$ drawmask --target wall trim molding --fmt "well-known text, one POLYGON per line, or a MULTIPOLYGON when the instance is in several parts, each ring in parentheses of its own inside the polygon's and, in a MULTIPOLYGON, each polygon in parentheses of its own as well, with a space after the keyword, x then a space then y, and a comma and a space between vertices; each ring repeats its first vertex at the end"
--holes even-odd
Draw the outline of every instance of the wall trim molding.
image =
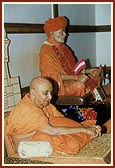
MULTIPOLYGON (((4 26, 7 34, 22 34, 27 33, 25 34, 30 33, 44 33, 43 26, 45 24, 39 24, 23 23, 4 23, 4 26)), ((67 28, 69 33, 85 33, 100 32, 111 32, 111 25, 100 25, 96 26, 90 25, 91 26, 87 25, 69 25, 67 28)))

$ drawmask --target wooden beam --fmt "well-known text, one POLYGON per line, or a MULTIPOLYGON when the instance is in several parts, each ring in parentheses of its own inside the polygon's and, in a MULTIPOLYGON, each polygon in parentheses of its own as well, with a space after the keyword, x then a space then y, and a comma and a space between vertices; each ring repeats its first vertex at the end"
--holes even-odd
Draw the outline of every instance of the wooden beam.
MULTIPOLYGON (((5 26, 6 33, 13 34, 29 33, 44 33, 43 26, 45 24, 37 24, 21 23, 4 23, 4 28, 5 26)), ((85 33, 100 32, 111 32, 111 25, 106 25, 96 26, 80 25, 70 25, 67 27, 68 33, 85 33)))
POLYGON ((110 32, 111 30, 111 26, 109 25, 95 26, 80 25, 69 25, 71 26, 67 26, 69 27, 67 28, 69 33, 77 33, 81 32, 83 33, 90 32, 88 33, 95 32, 110 32))
POLYGON ((43 26, 43 24, 35 24, 21 23, 4 23, 4 28, 5 26, 6 33, 12 34, 25 33, 44 33, 43 26))
POLYGON ((53 4, 53 14, 54 18, 57 17, 58 17, 58 4, 53 4))

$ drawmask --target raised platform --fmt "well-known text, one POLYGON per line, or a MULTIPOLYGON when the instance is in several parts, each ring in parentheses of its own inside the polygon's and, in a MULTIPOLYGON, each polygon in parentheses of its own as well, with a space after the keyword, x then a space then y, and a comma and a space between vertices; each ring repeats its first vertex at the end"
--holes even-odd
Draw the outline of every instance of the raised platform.
POLYGON ((69 96, 71 95, 67 96, 69 95, 65 96, 59 96, 56 102, 57 105, 87 105, 93 98, 91 94, 89 94, 91 93, 87 94, 83 96, 78 96, 80 97, 76 96, 69 96))
POLYGON ((31 159, 24 159, 18 158, 18 156, 17 154, 13 156, 9 157, 5 159, 5 164, 41 164, 77 164, 111 164, 111 134, 103 134, 102 136, 98 137, 91 142, 86 145, 81 149, 77 155, 61 154, 57 152, 53 152, 49 157, 42 157, 31 159), (16 156, 16 160, 15 158, 16 156))
POLYGON ((86 145, 81 149, 77 155, 72 155, 54 153, 50 156, 47 159, 48 162, 51 162, 57 164, 110 164, 111 162, 111 134, 103 134, 102 136, 95 139, 93 141, 86 145))

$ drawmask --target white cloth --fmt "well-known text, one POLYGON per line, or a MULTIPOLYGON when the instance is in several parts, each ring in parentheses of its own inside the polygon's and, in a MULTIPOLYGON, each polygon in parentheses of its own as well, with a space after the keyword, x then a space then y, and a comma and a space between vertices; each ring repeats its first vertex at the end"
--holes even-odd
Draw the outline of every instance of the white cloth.
POLYGON ((40 157, 44 156, 48 157, 53 151, 53 149, 50 143, 51 142, 45 141, 21 141, 18 146, 18 153, 20 157, 21 158, 25 158, 40 157))

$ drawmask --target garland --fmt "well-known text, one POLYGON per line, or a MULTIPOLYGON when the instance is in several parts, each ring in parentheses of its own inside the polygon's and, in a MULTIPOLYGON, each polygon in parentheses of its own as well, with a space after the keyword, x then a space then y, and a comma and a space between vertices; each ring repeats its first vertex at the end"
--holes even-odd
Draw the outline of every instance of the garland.
POLYGON ((66 73, 69 74, 73 75, 72 70, 70 69, 66 60, 63 56, 61 52, 60 53, 57 47, 53 45, 52 47, 58 58, 66 73))

